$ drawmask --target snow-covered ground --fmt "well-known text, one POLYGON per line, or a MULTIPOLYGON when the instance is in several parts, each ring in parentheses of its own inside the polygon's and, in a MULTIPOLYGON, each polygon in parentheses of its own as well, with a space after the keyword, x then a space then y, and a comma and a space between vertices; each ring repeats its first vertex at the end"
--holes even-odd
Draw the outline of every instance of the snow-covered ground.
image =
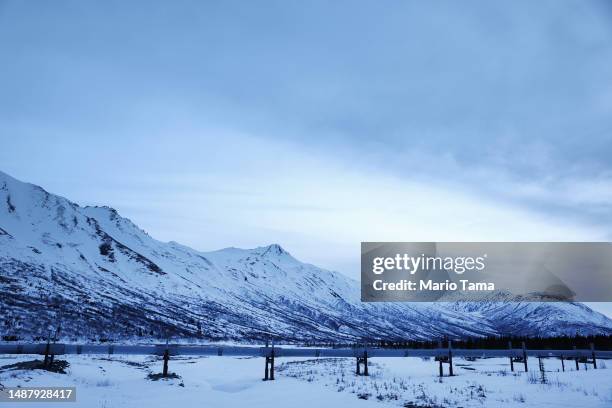
MULTIPOLYGON (((98 407, 103 408, 126 407, 172 407, 178 403, 182 408, 193 407, 356 407, 576 407, 612 407, 612 361, 599 360, 599 369, 585 371, 583 363, 577 373, 573 362, 566 362, 566 372, 561 372, 560 360, 545 359, 546 383, 542 384, 536 358, 530 360, 530 373, 523 373, 519 363, 515 373, 510 372, 507 359, 491 359, 472 361, 455 359, 455 377, 437 377, 438 363, 417 358, 384 358, 370 359, 370 377, 355 377, 355 361, 351 358, 317 359, 276 359, 276 381, 262 382, 264 363, 262 358, 205 357, 174 358, 170 362, 170 371, 178 374, 181 378, 153 381, 147 378, 148 374, 161 372, 162 362, 158 357, 142 356, 103 356, 69 355, 64 357, 70 364, 65 375, 38 370, 30 371, 0 368, 0 383, 6 386, 73 386, 77 388, 77 403, 53 403, 52 407, 98 407)), ((0 367, 19 362, 32 360, 34 356, 19 355, 15 356, 0 356, 0 367)), ((20 407, 40 407, 42 403, 20 403, 20 407)))

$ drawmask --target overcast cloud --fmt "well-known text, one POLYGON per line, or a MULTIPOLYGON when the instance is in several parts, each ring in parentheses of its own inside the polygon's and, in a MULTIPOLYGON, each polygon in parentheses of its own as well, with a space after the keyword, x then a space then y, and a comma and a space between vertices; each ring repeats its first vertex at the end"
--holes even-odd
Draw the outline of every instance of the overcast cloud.
POLYGON ((0 1, 0 170, 84 204, 110 204, 160 240, 175 240, 204 251, 227 246, 253 247, 278 242, 300 259, 357 277, 360 241, 484 240, 611 240, 612 215, 612 9, 606 1, 471 1, 303 2, 293 1, 237 2, 0 1))

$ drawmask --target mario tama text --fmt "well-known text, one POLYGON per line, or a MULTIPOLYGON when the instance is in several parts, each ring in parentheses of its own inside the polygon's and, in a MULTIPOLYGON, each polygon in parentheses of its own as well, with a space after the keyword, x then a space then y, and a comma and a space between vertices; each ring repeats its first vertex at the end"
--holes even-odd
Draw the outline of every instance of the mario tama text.
POLYGON ((453 291, 482 292, 490 292, 495 290, 495 284, 492 282, 471 282, 465 279, 460 279, 457 283, 446 280, 443 282, 437 282, 433 280, 420 280, 416 281, 403 279, 396 282, 386 282, 380 279, 378 279, 373 282, 372 286, 375 291, 429 291, 446 292, 453 291))

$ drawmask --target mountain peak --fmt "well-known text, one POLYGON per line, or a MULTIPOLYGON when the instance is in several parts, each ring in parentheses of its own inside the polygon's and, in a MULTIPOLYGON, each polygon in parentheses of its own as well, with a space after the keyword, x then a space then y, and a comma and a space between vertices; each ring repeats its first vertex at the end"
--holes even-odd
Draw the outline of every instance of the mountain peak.
POLYGON ((115 208, 104 205, 102 206, 87 206, 82 209, 83 213, 95 219, 112 235, 115 229, 120 231, 129 233, 137 238, 139 242, 143 237, 150 238, 148 233, 133 222, 129 218, 123 217, 115 208))
POLYGON ((255 248, 255 252, 262 256, 286 256, 291 257, 290 253, 285 250, 278 244, 274 243, 267 246, 255 248))

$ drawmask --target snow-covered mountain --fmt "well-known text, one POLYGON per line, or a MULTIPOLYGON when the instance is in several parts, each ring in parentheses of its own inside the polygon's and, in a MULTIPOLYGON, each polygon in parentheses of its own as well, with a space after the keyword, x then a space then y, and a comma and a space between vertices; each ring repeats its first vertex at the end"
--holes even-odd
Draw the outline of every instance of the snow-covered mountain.
POLYGON ((174 242, 164 243, 154 239, 129 220, 107 207, 82 207, 66 199, 49 193, 37 186, 21 182, 0 171, 0 335, 27 338, 46 335, 50 327, 61 324, 63 338, 69 340, 110 338, 114 339, 163 338, 174 336, 215 340, 259 340, 274 338, 289 341, 353 341, 366 338, 405 339, 432 339, 447 335, 458 337, 503 334, 528 334, 532 335, 612 333, 612 321, 580 304, 487 302, 483 303, 361 303, 358 283, 340 274, 298 261, 276 244, 247 250, 231 248, 210 252, 200 252, 174 242))

